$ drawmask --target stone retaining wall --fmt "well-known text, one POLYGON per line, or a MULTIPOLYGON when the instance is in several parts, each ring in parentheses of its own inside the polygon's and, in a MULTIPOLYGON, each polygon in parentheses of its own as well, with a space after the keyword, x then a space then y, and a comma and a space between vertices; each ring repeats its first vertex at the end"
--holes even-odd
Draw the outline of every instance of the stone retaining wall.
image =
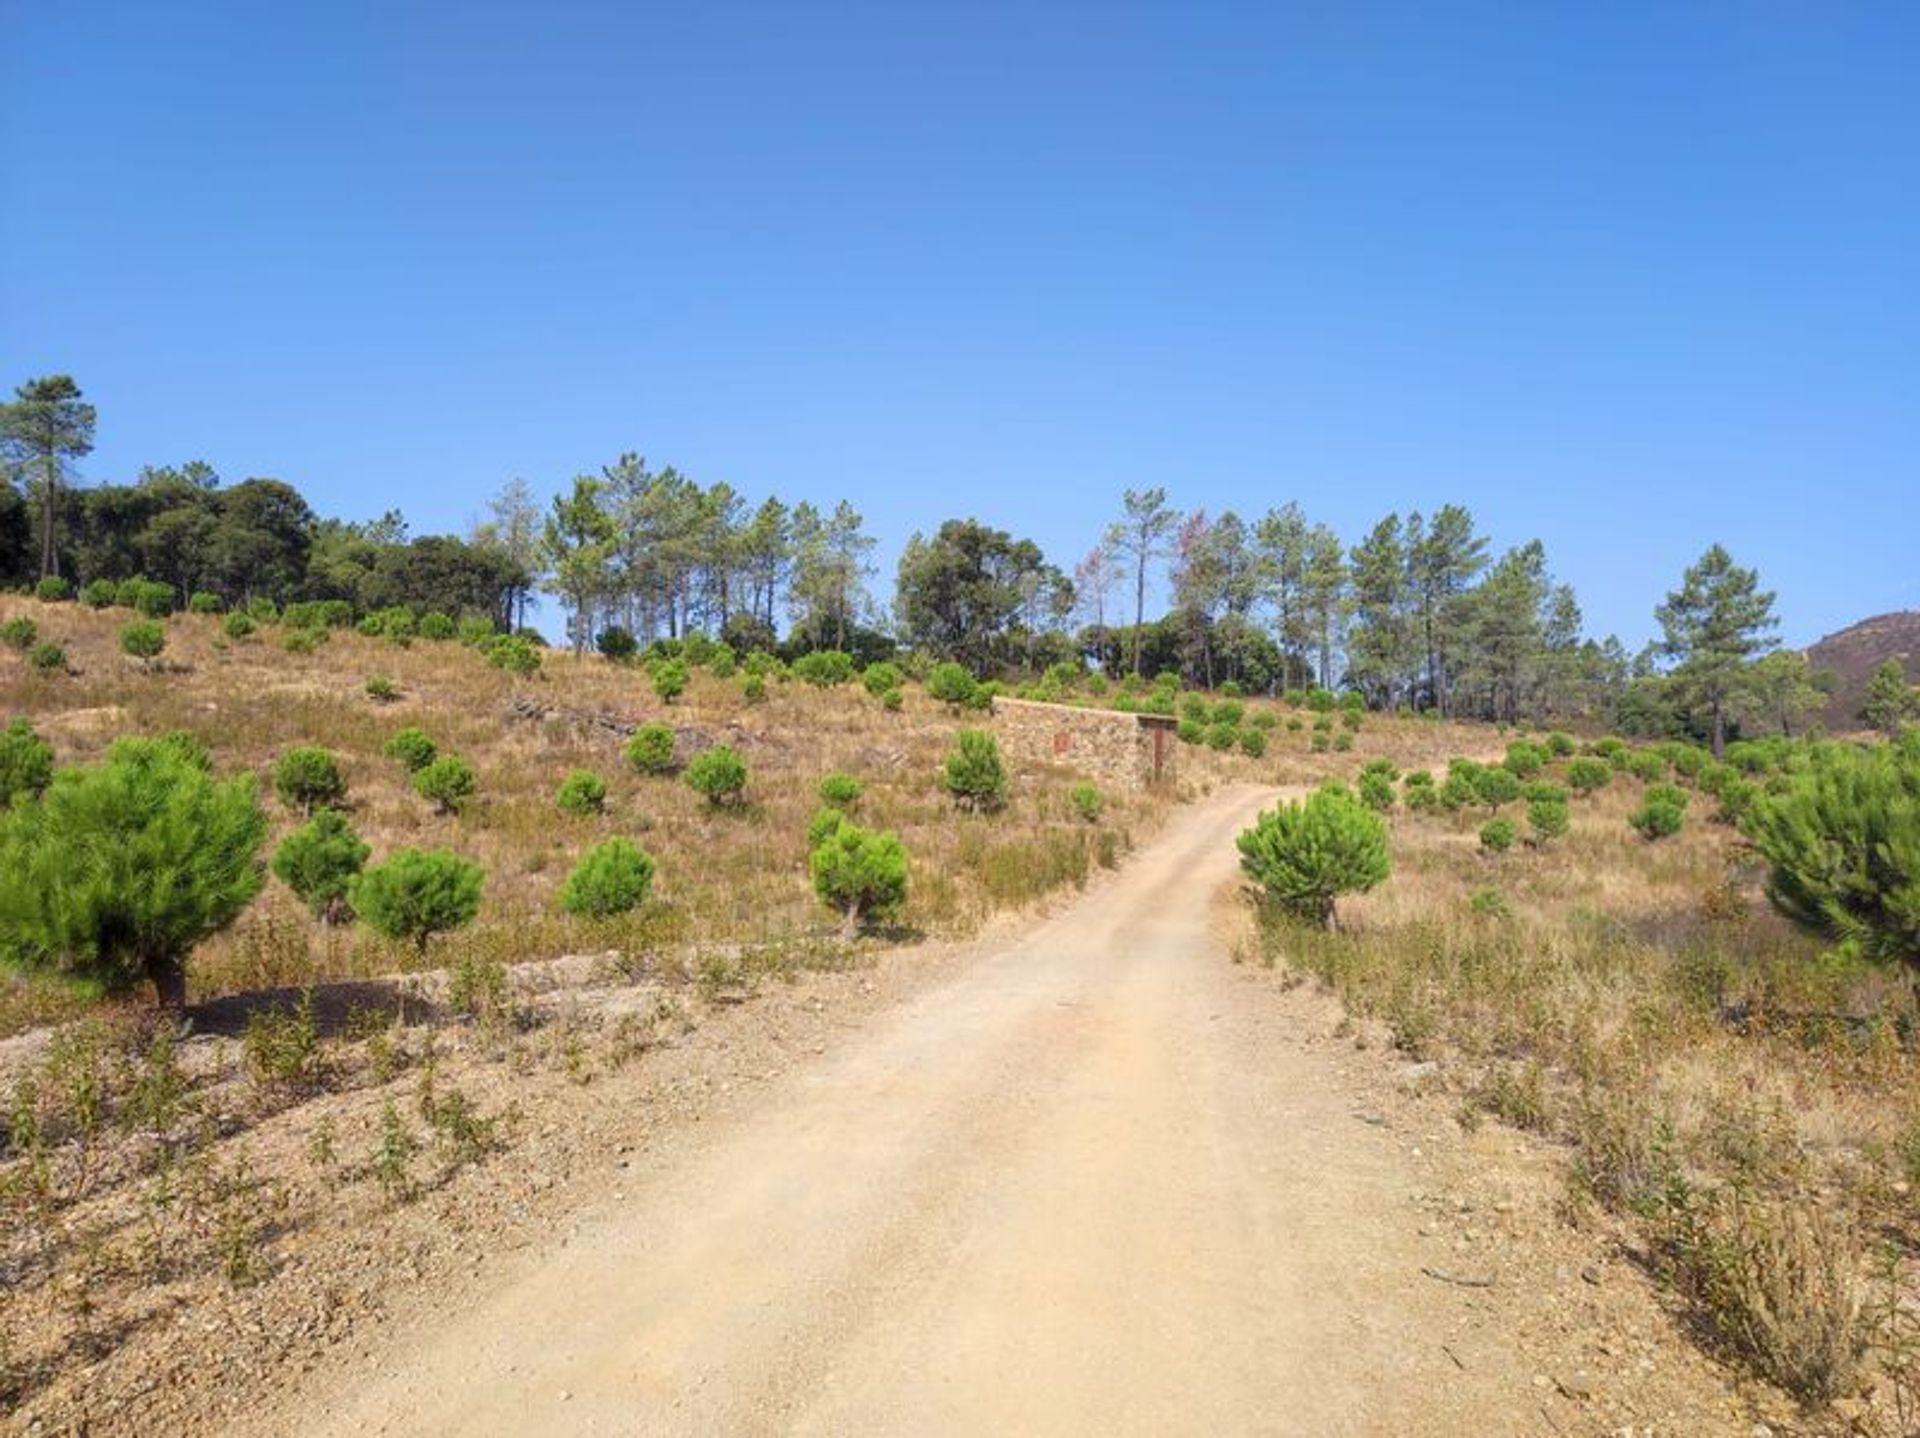
POLYGON ((995 727, 1004 750, 1011 759, 1031 763, 1053 764, 1078 770, 1100 784, 1136 790, 1173 779, 1177 746, 1175 720, 1165 717, 998 697, 992 702, 995 727))

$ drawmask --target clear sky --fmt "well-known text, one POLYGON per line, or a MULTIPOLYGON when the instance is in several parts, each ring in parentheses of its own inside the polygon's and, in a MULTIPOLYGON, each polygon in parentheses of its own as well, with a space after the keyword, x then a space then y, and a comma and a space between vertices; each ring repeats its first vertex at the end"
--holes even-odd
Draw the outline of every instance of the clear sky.
POLYGON ((1292 497, 1351 540, 1384 511, 1464 502, 1502 545, 1539 536, 1598 631, 1644 640, 1658 595, 1716 538, 1776 587, 1791 642, 1920 598, 1920 8, 1908 3, 1394 4, 841 4, 93 3, 0 2, 0 379, 69 370, 101 410, 90 480, 204 456, 230 480, 268 474, 297 483, 321 511, 361 518, 399 504, 419 532, 465 526, 485 493, 517 473, 543 494, 627 449, 758 496, 854 500, 883 542, 883 586, 905 533, 968 512, 1036 540, 1065 566, 1092 544, 1124 486, 1165 485, 1180 505, 1255 514, 1292 497))

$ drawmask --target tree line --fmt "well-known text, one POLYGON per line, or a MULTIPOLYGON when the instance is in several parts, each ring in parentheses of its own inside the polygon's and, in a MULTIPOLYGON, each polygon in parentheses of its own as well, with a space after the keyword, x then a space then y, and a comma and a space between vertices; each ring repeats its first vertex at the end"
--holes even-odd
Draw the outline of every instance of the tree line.
POLYGON ((1774 646, 1772 596, 1715 545, 1656 610, 1663 637, 1635 656, 1614 639, 1588 637, 1574 589, 1554 576, 1538 538, 1498 552, 1463 505, 1385 516, 1351 545, 1290 501, 1255 517, 1175 509, 1163 488, 1124 491, 1116 516, 1070 570, 1051 561, 1037 543, 967 516, 908 538, 887 605, 872 593, 874 540, 852 504, 758 500, 630 454, 572 480, 543 507, 523 480, 505 484, 467 534, 411 536, 398 511, 364 523, 319 516, 291 484, 255 477, 227 486, 205 462, 143 469, 132 483, 80 486, 74 467, 91 451, 96 413, 70 376, 28 379, 0 409, 0 582, 148 578, 227 601, 344 600, 362 613, 391 608, 485 615, 504 628, 522 627, 536 592, 557 601, 566 640, 577 649, 705 634, 740 649, 841 650, 871 662, 902 646, 985 673, 1035 672, 1060 662, 1272 693, 1316 686, 1360 693, 1370 706, 1514 723, 1592 719, 1638 733, 1723 740, 1734 731, 1799 733, 1826 698, 1802 658, 1774 646), (1171 605, 1149 619, 1148 597, 1162 592, 1171 605))

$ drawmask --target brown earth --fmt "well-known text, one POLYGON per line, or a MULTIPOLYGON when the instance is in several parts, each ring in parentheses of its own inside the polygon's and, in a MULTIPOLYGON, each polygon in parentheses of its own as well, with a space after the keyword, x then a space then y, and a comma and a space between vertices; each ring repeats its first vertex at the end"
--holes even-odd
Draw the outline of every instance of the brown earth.
POLYGON ((1039 926, 936 964, 893 1005, 675 1126, 598 1104, 570 1181, 523 1219, 520 1251, 393 1286, 389 1320, 361 1330, 296 1380, 290 1364, 230 1398, 218 1431, 272 1433, 1242 1432, 1295 1434, 1756 1433, 1760 1410, 1680 1336, 1646 1280, 1598 1235, 1565 1224, 1559 1155, 1492 1124, 1467 1136, 1411 1067, 1344 1021, 1330 1002, 1230 962, 1221 919, 1234 876, 1233 835, 1272 792, 1239 787, 1192 807, 1118 875, 1039 926))

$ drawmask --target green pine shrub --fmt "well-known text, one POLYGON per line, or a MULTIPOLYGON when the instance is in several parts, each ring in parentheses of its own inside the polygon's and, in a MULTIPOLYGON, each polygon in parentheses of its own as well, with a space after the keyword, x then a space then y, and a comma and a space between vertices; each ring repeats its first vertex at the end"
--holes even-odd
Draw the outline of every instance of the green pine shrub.
POLYGON ((324 808, 286 838, 273 855, 271 869, 324 923, 340 923, 352 916, 346 897, 371 851, 339 812, 324 808))
POLYGON ((655 872, 655 860, 628 839, 614 836, 590 848, 571 872, 560 891, 559 902, 564 911, 582 918, 603 919, 627 913, 646 901, 655 872))
POLYGON ((402 848, 380 864, 365 869, 350 885, 347 899, 355 913, 380 935, 396 942, 411 942, 422 957, 434 934, 454 931, 472 921, 478 912, 485 878, 480 866, 446 851, 402 848))
POLYGON ((887 919, 898 913, 906 899, 908 879, 907 853, 897 836, 889 832, 871 832, 849 822, 841 822, 814 845, 808 863, 815 891, 822 904, 841 913, 846 937, 852 937, 864 922, 887 919))
POLYGON ((37 624, 30 618, 21 616, 0 625, 0 642, 17 651, 25 652, 31 649, 38 639, 37 624))
POLYGON ((42 641, 34 645, 28 656, 28 664, 35 673, 45 675, 66 672, 68 667, 67 653, 62 646, 52 641, 42 641))
POLYGON ((0 964, 116 990, 151 981, 161 1002, 173 1008, 185 1002, 187 960, 198 942, 232 923, 265 882, 258 852, 268 830, 251 774, 220 780, 165 741, 126 739, 114 743, 105 761, 59 770, 37 804, 17 804, 0 815, 0 964))
POLYGON ((1608 785, 1611 781, 1613 770, 1602 758, 1582 756, 1569 761, 1566 773, 1567 781, 1573 792, 1580 797, 1587 797, 1608 785))
POLYGON ((836 772, 829 774, 822 779, 818 787, 818 795, 823 804, 850 812, 863 793, 863 787, 858 779, 850 775, 836 772))
POLYGON ((376 673, 366 679, 364 686, 367 696, 377 703, 390 703, 399 699, 399 689, 388 675, 376 673))
POLYGON ((238 610, 226 615, 222 623, 222 631, 226 638, 232 641, 242 641, 251 637, 256 631, 256 621, 248 612, 238 610))
POLYGON ((1078 817, 1089 823, 1098 822, 1105 804, 1098 787, 1089 782, 1081 782, 1074 785, 1068 792, 1069 801, 1078 817))
POLYGON ((51 783, 54 771, 54 752, 52 746, 40 736, 25 718, 13 720, 0 734, 0 811, 5 810, 18 795, 37 799, 51 783))
POLYGON ((662 724, 646 724, 637 729, 624 746, 624 755, 629 765, 641 774, 658 775, 671 772, 675 765, 676 736, 672 729, 662 724))
POLYGON ((410 726, 396 731, 383 746, 385 755, 399 762, 408 773, 416 773, 432 762, 437 754, 437 748, 433 740, 419 728, 410 726))
POLYGON ((417 794, 433 802, 438 813, 448 815, 460 813, 476 788, 476 773, 467 761, 454 755, 444 754, 438 756, 413 774, 413 786, 417 794))
POLYGON ((225 607, 224 602, 218 594, 206 591, 196 591, 190 595, 187 607, 192 614, 209 615, 221 613, 225 607))
POLYGON ((166 634, 164 628, 159 622, 149 619, 142 619, 128 623, 122 630, 120 636, 120 648, 125 654, 149 663, 162 653, 166 644, 166 634))
POLYGON ((1365 892, 1385 880, 1390 871, 1386 823, 1340 785, 1325 785, 1303 801, 1288 802, 1263 814, 1237 838, 1243 870, 1260 885, 1268 901, 1294 917, 1333 928, 1337 926, 1336 903, 1341 894, 1365 892))
POLYGON ((685 782, 714 807, 734 805, 742 801, 749 776, 747 765, 735 750, 725 745, 716 745, 695 756, 685 769, 685 782))
POLYGON ((962 808, 974 811, 992 811, 1004 805, 1009 791, 1009 782, 996 739, 987 731, 963 729, 956 734, 954 747, 945 762, 941 775, 942 785, 962 808))
POLYGON ((688 683, 688 671, 684 662, 678 659, 665 659, 653 665, 650 672, 650 678, 653 689, 663 703, 672 704, 683 695, 688 683))
POLYGON ((1517 837, 1516 827, 1511 820, 1503 816, 1495 816, 1482 826, 1479 837, 1482 847, 1492 853, 1503 853, 1512 847, 1517 837))
POLYGON ((336 758, 329 750, 316 746, 299 746, 284 752, 273 768, 273 783, 276 792, 287 805, 310 815, 316 808, 336 806, 346 795, 347 785, 336 758))
POLYGON ((565 776, 556 793, 556 804, 563 812, 580 816, 596 814, 604 812, 607 794, 607 784, 599 775, 587 770, 574 770, 565 776))
POLYGON ((34 588, 35 597, 43 603, 58 603, 70 600, 73 592, 71 582, 59 576, 45 576, 38 581, 34 588))

